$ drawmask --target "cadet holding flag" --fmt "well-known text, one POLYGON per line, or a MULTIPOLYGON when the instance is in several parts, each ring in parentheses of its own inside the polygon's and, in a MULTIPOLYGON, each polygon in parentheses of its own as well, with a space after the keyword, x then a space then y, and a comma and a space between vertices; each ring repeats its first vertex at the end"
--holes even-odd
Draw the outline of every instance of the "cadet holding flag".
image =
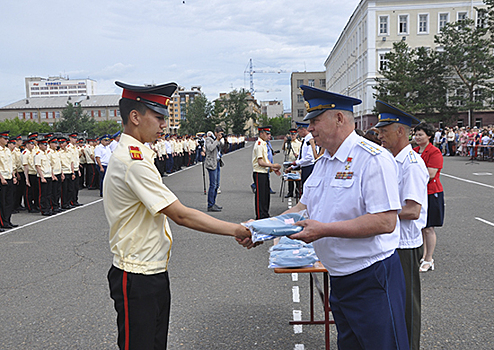
POLYGON ((109 235, 110 247, 114 257, 108 276, 110 291, 117 312, 118 336, 118 346, 122 349, 166 349, 170 309, 170 290, 168 272, 168 265, 171 251, 172 235, 168 222, 168 217, 180 225, 205 232, 235 237, 240 244, 249 248, 253 246, 250 231, 241 225, 219 220, 197 210, 185 207, 163 183, 160 175, 153 162, 154 152, 143 143, 153 143, 160 135, 168 117, 168 105, 171 97, 177 88, 177 84, 171 83, 149 87, 128 85, 120 82, 115 83, 124 89, 119 104, 124 130, 119 143, 109 161, 103 186, 103 203, 110 229, 109 235))

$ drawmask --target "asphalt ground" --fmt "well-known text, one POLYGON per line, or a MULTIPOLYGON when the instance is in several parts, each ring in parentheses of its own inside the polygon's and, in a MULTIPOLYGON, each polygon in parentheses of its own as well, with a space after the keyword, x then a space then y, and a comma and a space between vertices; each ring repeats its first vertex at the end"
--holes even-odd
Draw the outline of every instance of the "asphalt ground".
MULTIPOLYGON (((34 214, 22 213, 14 215, 12 221, 21 226, 0 234, 0 349, 116 349, 116 313, 109 295, 106 275, 112 260, 108 245, 108 227, 98 191, 80 190, 80 201, 84 206, 47 218, 34 214)), ((303 319, 308 318, 308 276, 300 273, 296 282, 289 274, 279 275, 267 268, 269 243, 248 251, 230 238, 196 232, 171 223, 174 239, 170 269, 172 300, 169 349, 324 349, 324 326, 318 325, 296 327, 288 325, 294 310, 301 310, 303 319), (294 302, 295 289, 300 292, 300 302, 294 302)), ((434 257, 436 265, 435 271, 422 274, 423 317, 421 349, 494 349, 494 317, 492 311, 494 304, 494 248, 494 163, 484 162, 469 165, 466 158, 446 157, 441 180, 445 189, 446 211, 445 226, 436 230, 438 239, 434 257)), ((243 149, 224 156, 225 166, 221 170, 221 191, 216 202, 224 207, 223 212, 210 214, 223 220, 241 222, 254 217, 250 145, 243 149)), ((202 167, 198 165, 167 177, 163 180, 185 205, 206 211, 203 181, 207 182, 207 174, 203 177, 202 167)), ((277 193, 271 196, 271 215, 278 215, 287 208, 288 202, 279 197, 280 179, 272 174, 272 187, 277 193)), ((336 349, 336 329, 332 325, 331 348, 336 349)), ((322 317, 322 304, 316 299, 316 317, 322 317)), ((275 155, 275 161, 283 162, 282 155, 275 155)), ((273 147, 278 150, 282 143, 275 141, 273 147)))

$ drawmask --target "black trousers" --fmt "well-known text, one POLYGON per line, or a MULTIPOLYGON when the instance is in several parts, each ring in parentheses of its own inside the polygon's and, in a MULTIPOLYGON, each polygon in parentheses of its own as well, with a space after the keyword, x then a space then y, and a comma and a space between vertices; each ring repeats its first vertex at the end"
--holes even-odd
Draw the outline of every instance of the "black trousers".
POLYGON ((77 169, 73 169, 75 170, 74 175, 75 175, 75 179, 71 181, 71 186, 72 195, 71 204, 75 204, 78 203, 78 199, 79 183, 79 175, 77 169))
POLYGON ((51 201, 50 203, 52 192, 52 181, 51 177, 45 177, 46 182, 42 182, 40 178, 38 176, 39 194, 39 200, 40 210, 42 214, 47 213, 51 213, 52 208, 51 207, 51 201))
POLYGON ((55 175, 57 179, 57 181, 52 181, 52 187, 51 204, 52 210, 55 209, 60 209, 60 201, 61 197, 62 183, 61 174, 57 174, 59 175, 55 175))
POLYGON ((26 195, 28 200, 27 202, 27 206, 28 210, 39 210, 39 189, 38 178, 36 174, 33 175, 31 174, 28 175, 29 178, 30 186, 26 186, 26 195))
POLYGON ((71 203, 73 197, 73 193, 71 192, 73 187, 71 183, 73 181, 72 178, 72 174, 68 173, 63 175, 66 177, 62 183, 61 190, 61 205, 63 209, 67 209, 71 203))
POLYGON ((79 168, 81 175, 79 178, 79 188, 82 188, 87 187, 87 183, 85 183, 86 178, 87 164, 80 164, 79 168))
POLYGON ((12 179, 6 179, 7 184, 1 184, 0 189, 0 222, 1 226, 5 226, 10 224, 10 222, 14 204, 14 185, 12 179))
POLYGON ((26 186, 25 175, 23 172, 19 172, 19 176, 20 178, 17 184, 15 186, 14 184, 15 191, 14 198, 15 196, 14 205, 14 209, 18 209, 22 207, 22 200, 24 196, 24 206, 26 206, 27 200, 25 197, 26 190, 26 186))
POLYGON ((92 164, 87 164, 86 169, 86 187, 89 189, 94 189, 98 188, 98 185, 96 181, 96 172, 97 174, 96 168, 94 163, 92 164))
POLYGON ((423 246, 410 249, 398 249, 396 250, 399 256, 405 278, 406 292, 405 316, 410 349, 411 350, 420 350, 421 316, 421 286, 419 273, 420 260, 423 254, 423 246))
POLYGON ((253 177, 256 188, 255 201, 255 206, 256 220, 267 218, 269 217, 270 197, 270 192, 269 173, 262 173, 254 172, 253 177))
POLYGON ((148 275, 129 273, 112 266, 108 273, 108 278, 111 298, 114 302, 114 306, 117 313, 118 339, 118 345, 121 350, 149 350, 166 349, 169 321, 171 296, 168 272, 152 275, 148 275))

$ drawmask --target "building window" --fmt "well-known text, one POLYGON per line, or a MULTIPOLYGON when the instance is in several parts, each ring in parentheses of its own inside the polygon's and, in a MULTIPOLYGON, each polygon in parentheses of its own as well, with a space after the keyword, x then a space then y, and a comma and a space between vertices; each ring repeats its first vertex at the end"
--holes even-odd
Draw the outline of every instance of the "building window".
POLYGON ((319 84, 321 88, 326 89, 326 79, 319 79, 319 84))
POLYGON ((428 14, 419 14, 418 17, 418 22, 419 24, 418 29, 418 33, 422 34, 426 34, 430 31, 429 30, 428 24, 429 18, 428 14))
POLYGON ((398 29, 398 33, 401 34, 408 34, 408 15, 399 15, 399 19, 398 24, 399 25, 398 29))
POLYGON ((299 87, 304 84, 303 79, 297 79, 297 87, 299 87))
POLYGON ((36 112, 31 113, 33 114, 33 118, 36 119, 38 118, 38 113, 36 112))
POLYGON ((461 21, 466 19, 467 17, 467 12, 458 12, 457 15, 457 21, 461 21))
POLYGON ((449 21, 449 13, 440 13, 439 16, 439 31, 441 31, 449 21))
POLYGON ((309 79, 308 82, 308 86, 313 87, 315 87, 315 80, 313 79, 309 79))
POLYGON ((388 26, 389 16, 379 16, 379 35, 388 35, 388 26))
POLYGON ((380 53, 379 56, 379 70, 382 71, 388 70, 388 64, 389 60, 386 57, 386 53, 380 53))
POLYGON ((48 117, 48 116, 47 112, 41 112, 41 118, 43 119, 47 119, 48 117))
POLYGON ((55 112, 55 117, 56 119, 60 118, 60 112, 58 111, 55 112))
POLYGON ((297 103, 303 103, 304 101, 303 96, 301 94, 297 94, 297 103))
POLYGON ((477 27, 480 28, 486 28, 487 24, 487 13, 485 9, 479 9, 477 12, 477 27))
POLYGON ((24 114, 22 112, 18 112, 18 118, 20 119, 24 119, 24 114))
POLYGON ((298 109, 297 112, 297 117, 299 118, 303 118, 305 115, 305 110, 303 109, 298 109))

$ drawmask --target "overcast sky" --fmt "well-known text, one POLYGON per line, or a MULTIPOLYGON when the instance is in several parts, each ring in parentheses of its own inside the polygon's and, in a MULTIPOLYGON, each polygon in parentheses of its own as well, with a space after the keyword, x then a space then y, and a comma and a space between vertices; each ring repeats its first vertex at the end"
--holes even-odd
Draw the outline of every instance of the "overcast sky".
POLYGON ((255 0, 98 0, 18 0, 2 2, 0 13, 1 52, 0 57, 0 107, 25 97, 24 78, 28 76, 48 77, 62 74, 72 79, 90 78, 97 81, 97 94, 114 94, 122 91, 113 84, 115 80, 133 84, 176 82, 186 88, 199 85, 210 101, 217 98, 219 93, 250 87, 249 75, 245 73, 252 57, 254 69, 264 71, 282 70, 289 72, 280 74, 254 73, 255 96, 259 100, 283 100, 285 110, 290 109, 290 71, 324 71, 324 61, 360 0, 271 0, 267 1, 255 0))

